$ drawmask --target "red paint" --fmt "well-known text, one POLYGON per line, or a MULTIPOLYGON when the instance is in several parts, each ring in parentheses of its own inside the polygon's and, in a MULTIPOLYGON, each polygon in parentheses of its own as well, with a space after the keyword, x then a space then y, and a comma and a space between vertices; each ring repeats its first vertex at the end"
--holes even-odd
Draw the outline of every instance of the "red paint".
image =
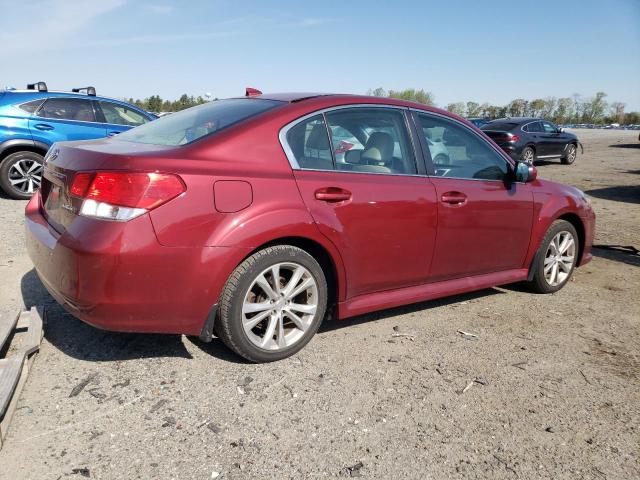
MULTIPOLYGON (((293 236, 315 244, 326 251, 333 264, 337 280, 334 285, 341 318, 399 305, 523 280, 549 225, 560 216, 573 219, 584 232, 580 264, 589 261, 595 221, 593 212, 575 188, 537 179, 530 183, 507 186, 501 182, 458 180, 452 178, 292 170, 277 137, 281 128, 293 120, 326 107, 364 103, 394 105, 432 111, 469 124, 447 112, 399 100, 352 96, 319 96, 288 104, 189 145, 177 148, 129 143, 107 139, 59 145, 59 157, 48 164, 43 189, 31 199, 26 209, 27 248, 42 281, 55 298, 77 317, 99 327, 114 330, 198 334, 233 269, 256 248, 293 236), (99 171, 127 174, 153 172, 177 176, 187 188, 179 196, 126 223, 77 216, 79 197, 66 196, 76 173, 99 171), (61 207, 43 209, 43 202, 61 207)), ((267 96, 287 102, 298 98, 293 94, 267 96)), ((88 190, 89 178, 84 178, 75 191, 88 190)))

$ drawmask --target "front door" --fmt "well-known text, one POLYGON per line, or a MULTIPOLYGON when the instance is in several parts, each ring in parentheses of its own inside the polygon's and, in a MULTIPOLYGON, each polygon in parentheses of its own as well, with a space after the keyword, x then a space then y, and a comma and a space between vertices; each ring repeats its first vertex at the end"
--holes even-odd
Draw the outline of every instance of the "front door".
POLYGON ((522 268, 529 243, 532 225, 533 201, 530 185, 509 181, 511 164, 485 140, 470 129, 458 122, 440 115, 416 113, 414 116, 418 132, 422 133, 423 148, 428 161, 431 157, 439 159, 430 161, 430 179, 436 190, 438 217, 437 239, 430 274, 430 281, 438 281, 512 269, 522 268), (430 150, 427 140, 434 137, 443 138, 443 148, 436 157, 430 150))
POLYGON ((347 298, 368 293, 419 284, 427 282, 436 234, 436 216, 435 189, 426 177, 417 175, 415 157, 403 109, 371 107, 339 109, 303 120, 287 131, 288 156, 294 167, 294 174, 303 199, 319 229, 339 250, 346 268, 347 280, 347 298), (327 131, 344 133, 345 130, 357 140, 354 147, 344 154, 335 152, 330 146, 341 145, 338 139, 329 140, 327 131))

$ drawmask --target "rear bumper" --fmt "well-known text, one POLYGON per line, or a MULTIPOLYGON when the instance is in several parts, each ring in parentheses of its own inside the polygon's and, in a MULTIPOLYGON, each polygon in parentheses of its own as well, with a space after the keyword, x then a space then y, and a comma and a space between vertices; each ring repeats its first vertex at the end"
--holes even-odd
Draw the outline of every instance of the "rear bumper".
POLYGON ((77 217, 62 235, 52 229, 40 211, 40 195, 36 193, 27 206, 25 211, 26 241, 28 253, 43 284, 55 299, 76 317, 96 327, 108 330, 135 332, 175 333, 199 335, 212 307, 217 301, 226 279, 244 253, 241 249, 222 247, 190 247, 186 248, 164 247, 158 243, 149 216, 144 215, 126 223, 111 222, 77 217))
POLYGON ((513 159, 516 160, 520 160, 521 158, 522 148, 519 147, 512 144, 498 144, 501 149, 506 153, 513 159))

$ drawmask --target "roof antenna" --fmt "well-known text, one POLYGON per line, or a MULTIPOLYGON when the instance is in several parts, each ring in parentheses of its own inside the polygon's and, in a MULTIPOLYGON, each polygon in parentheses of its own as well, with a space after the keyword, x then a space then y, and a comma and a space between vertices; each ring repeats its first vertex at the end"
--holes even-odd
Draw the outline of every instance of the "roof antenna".
POLYGON ((258 96, 262 94, 263 93, 259 90, 251 87, 246 87, 246 91, 245 96, 248 97, 258 96))

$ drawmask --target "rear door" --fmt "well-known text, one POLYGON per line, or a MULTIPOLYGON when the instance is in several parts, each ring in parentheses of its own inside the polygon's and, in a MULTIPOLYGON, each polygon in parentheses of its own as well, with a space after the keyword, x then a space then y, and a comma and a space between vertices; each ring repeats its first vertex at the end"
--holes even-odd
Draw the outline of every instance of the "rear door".
POLYGON ((50 145, 55 142, 70 140, 83 140, 103 137, 107 134, 104 125, 97 122, 95 112, 91 101, 83 98, 53 97, 47 99, 40 107, 29 121, 29 128, 34 140, 43 142, 50 145))
POLYGON ((106 132, 107 136, 113 136, 134 127, 151 121, 139 111, 131 107, 114 102, 102 100, 97 100, 95 103, 97 108, 98 120, 105 124, 106 132))
POLYGON ((511 164, 477 133, 461 123, 437 114, 413 112, 418 132, 423 134, 423 150, 429 164, 431 182, 435 187, 437 198, 438 222, 437 239, 429 277, 430 281, 439 281, 506 270, 522 268, 529 244, 533 213, 533 198, 530 185, 509 181, 511 164), (448 153, 446 161, 438 162, 431 152, 424 132, 438 132, 444 138, 448 153))
POLYGON ((284 129, 283 145, 294 170, 294 174, 304 201, 320 230, 339 250, 346 268, 347 282, 347 298, 378 291, 393 289, 426 282, 434 246, 436 230, 435 190, 426 177, 420 174, 416 166, 414 149, 404 109, 363 106, 345 107, 308 117, 284 129), (329 140, 328 130, 333 136, 345 134, 345 130, 357 140, 347 154, 335 153, 341 141, 337 137, 329 140))

